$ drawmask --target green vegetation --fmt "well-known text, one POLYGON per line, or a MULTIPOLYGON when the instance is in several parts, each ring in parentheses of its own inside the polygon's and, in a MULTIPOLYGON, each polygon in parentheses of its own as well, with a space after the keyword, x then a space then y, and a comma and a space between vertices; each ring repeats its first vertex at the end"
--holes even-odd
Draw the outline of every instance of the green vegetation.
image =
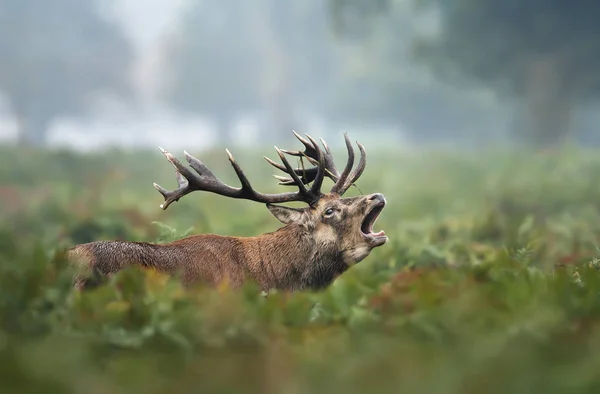
MULTIPOLYGON (((103 239, 162 241, 185 235, 188 231, 247 236, 276 229, 280 224, 259 204, 198 193, 172 205, 167 211, 160 210, 161 196, 151 187, 154 180, 166 187, 176 185, 172 169, 157 151, 132 153, 113 151, 84 157, 68 152, 29 151, 16 153, 7 147, 0 150, 0 391, 14 393, 288 393, 469 393, 592 392, 600 378, 600 276, 596 268, 597 246, 600 235, 600 154, 578 150, 536 154, 487 152, 476 155, 434 152, 406 154, 369 151, 369 166, 358 186, 364 192, 384 192, 389 202, 375 229, 385 229, 391 240, 321 293, 275 294, 265 298, 251 285, 239 292, 201 288, 184 292, 174 280, 130 269, 111 279, 110 284, 82 294, 70 289, 70 274, 60 253, 74 243, 103 239)), ((261 152, 233 152, 260 190, 278 190, 267 163, 257 160, 261 152)), ((223 151, 200 156, 225 181, 236 181, 223 151)))

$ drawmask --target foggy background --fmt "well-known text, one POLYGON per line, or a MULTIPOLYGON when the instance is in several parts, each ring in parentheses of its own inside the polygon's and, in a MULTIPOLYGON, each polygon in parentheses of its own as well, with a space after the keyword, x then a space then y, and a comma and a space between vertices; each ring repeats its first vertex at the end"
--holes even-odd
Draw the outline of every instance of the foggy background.
POLYGON ((406 148, 440 146, 472 149, 488 146, 510 146, 555 147, 568 141, 588 146, 597 144, 599 68, 597 63, 600 5, 587 1, 572 3, 553 1, 484 0, 473 2, 442 0, 253 0, 0 0, 0 144, 18 144, 91 150, 109 146, 150 148, 160 145, 170 149, 200 149, 218 146, 280 144, 292 138, 291 130, 324 138, 332 145, 341 144, 343 130, 369 147, 406 148))

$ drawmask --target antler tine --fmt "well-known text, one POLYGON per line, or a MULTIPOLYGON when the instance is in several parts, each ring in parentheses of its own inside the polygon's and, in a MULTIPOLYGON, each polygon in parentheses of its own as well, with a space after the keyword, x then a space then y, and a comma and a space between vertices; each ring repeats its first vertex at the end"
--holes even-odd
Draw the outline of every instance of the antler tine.
MULTIPOLYGON (((172 191, 167 190, 156 183, 152 184, 163 196, 166 201, 159 207, 164 210, 172 203, 179 200, 179 199, 194 190, 189 185, 189 179, 192 179, 196 176, 188 170, 178 159, 164 149, 159 146, 159 149, 167 159, 175 168, 178 187, 176 190, 172 191)), ((211 175, 210 171, 208 171, 211 175)))
POLYGON ((156 183, 153 183, 153 185, 163 196, 166 202, 162 204, 160 206, 161 209, 166 209, 170 203, 176 201, 185 194, 177 193, 186 187, 188 183, 182 175, 176 169, 177 184, 178 182, 178 190, 171 192, 165 189, 156 183))
POLYGON ((319 147, 317 142, 310 136, 306 134, 307 137, 313 145, 315 150, 318 162, 316 175, 315 176, 314 181, 311 188, 311 193, 319 193, 324 179, 325 173, 324 163, 323 156, 324 156, 319 147))
POLYGON ((329 147, 328 146, 324 140, 322 139, 324 138, 320 138, 320 140, 323 145, 325 149, 326 153, 330 153, 329 147))
MULTIPOLYGON (((283 149, 281 151, 291 156, 304 157, 312 164, 317 165, 318 161, 311 156, 316 156, 314 150, 312 143, 302 137, 294 131, 292 131, 293 133, 305 147, 305 152, 301 152, 300 150, 294 151, 283 149)), ((302 183, 307 184, 311 182, 316 174, 316 168, 307 169, 301 168, 296 168, 295 171, 296 175, 301 176, 302 183)), ((287 173, 288 169, 284 166, 275 162, 267 157, 264 157, 271 165, 280 170, 287 173)), ((274 176, 280 181, 279 185, 294 185, 295 181, 291 178, 285 178, 274 176)))
POLYGON ((354 163, 354 151, 350 140, 347 134, 348 133, 344 133, 344 138, 348 153, 348 157, 346 165, 342 173, 339 177, 337 181, 334 185, 331 190, 332 193, 336 193, 342 195, 348 188, 344 186, 352 168, 354 163))
MULTIPOLYGON (((313 138, 307 135, 308 140, 304 138, 294 131, 292 132, 305 147, 305 151, 293 151, 281 149, 281 151, 291 156, 302 157, 306 158, 309 162, 316 166, 309 168, 297 168, 293 170, 300 178, 305 185, 314 181, 318 173, 319 162, 319 155, 323 160, 323 175, 328 177, 336 182, 340 176, 335 164, 329 148, 323 139, 320 139, 325 148, 325 152, 321 151, 318 145, 313 138)), ((295 185, 294 179, 287 177, 282 177, 275 175, 274 177, 280 181, 278 184, 288 186, 295 185)), ((280 164, 275 162, 267 157, 264 159, 276 168, 284 172, 289 174, 288 169, 280 164)))
POLYGON ((338 193, 342 194, 360 178, 366 167, 366 152, 364 147, 357 141, 357 145, 359 149, 361 155, 359 163, 354 171, 350 174, 347 182, 343 186, 338 193))
MULTIPOLYGON (((251 186, 250 183, 245 174, 234 158, 230 151, 227 148, 226 151, 228 158, 241 183, 241 189, 246 189, 250 194, 250 192, 254 193, 254 191, 251 186)), ((190 158, 192 158, 191 155, 190 158)), ((190 164, 191 166, 191 161, 190 164)))
MULTIPOLYGON (((305 147, 305 152, 312 152, 313 149, 315 149, 311 141, 309 141, 305 139, 293 130, 292 132, 295 136, 305 147)), ((291 151, 283 149, 282 150, 283 152, 290 155, 295 156, 311 158, 310 156, 299 150, 295 151, 291 151)), ((314 165, 317 162, 313 162, 314 165)))
MULTIPOLYGON (((295 174, 300 177, 303 184, 310 183, 315 176, 310 173, 314 172, 316 175, 316 168, 304 169, 298 168, 294 170, 295 174)), ((264 155, 264 159, 270 164, 276 168, 288 174, 288 169, 283 165, 275 162, 264 155)), ((274 175, 274 177, 281 181, 279 184, 282 185, 295 185, 295 181, 291 178, 274 175)), ((284 150, 280 149, 281 152, 288 153, 284 150)))
POLYGON ((295 184, 298 186, 300 193, 306 194, 307 190, 303 182, 298 176, 294 170, 291 166, 289 162, 286 158, 283 152, 276 146, 274 147, 278 154, 286 169, 286 171, 292 178, 295 184))
MULTIPOLYGON (((304 185, 294 173, 293 177, 300 191, 275 194, 266 194, 255 191, 243 171, 230 152, 226 150, 230 162, 241 184, 240 188, 232 187, 224 183, 213 174, 208 167, 198 159, 184 151, 186 159, 191 167, 198 174, 192 172, 170 153, 160 147, 161 152, 175 168, 178 185, 177 190, 169 191, 154 182, 154 186, 163 196, 165 200, 160 206, 164 211, 172 203, 177 201, 182 197, 196 190, 210 192, 231 198, 244 199, 265 203, 275 203, 297 201, 302 201, 310 204, 319 196, 306 190, 304 185)), ((286 168, 291 168, 282 152, 276 148, 286 168)))

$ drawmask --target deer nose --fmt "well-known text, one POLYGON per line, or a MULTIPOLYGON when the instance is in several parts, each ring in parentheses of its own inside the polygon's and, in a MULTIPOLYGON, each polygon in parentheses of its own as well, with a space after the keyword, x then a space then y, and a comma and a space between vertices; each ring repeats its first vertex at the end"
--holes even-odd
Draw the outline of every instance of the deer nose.
POLYGON ((379 193, 373 193, 375 194, 371 194, 368 198, 368 200, 372 201, 373 200, 377 200, 381 202, 385 202, 385 198, 383 194, 379 193))

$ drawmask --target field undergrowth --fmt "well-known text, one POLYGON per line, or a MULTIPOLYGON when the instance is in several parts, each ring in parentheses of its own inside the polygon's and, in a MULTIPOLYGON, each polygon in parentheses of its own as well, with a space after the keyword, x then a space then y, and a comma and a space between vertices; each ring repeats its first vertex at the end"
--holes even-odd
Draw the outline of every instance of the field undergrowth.
MULTIPOLYGON (((80 293, 71 289, 71 273, 61 257, 64 249, 77 243, 103 239, 162 242, 194 233, 210 232, 226 235, 255 235, 281 226, 261 204, 194 192, 162 212, 162 197, 152 186, 152 181, 170 189, 176 186, 173 170, 158 152, 100 152, 86 156, 64 151, 22 151, 0 146, 0 392, 7 393, 317 393, 592 393, 600 386, 600 250, 600 152, 576 150, 538 154, 491 152, 477 154, 370 152, 366 173, 348 194, 383 192, 389 202, 374 229, 384 229, 391 240, 321 293, 275 294, 264 298, 253 284, 237 292, 201 287, 185 291, 176 282, 150 272, 124 271, 94 291, 80 293)), ((272 192, 281 190, 261 154, 276 158, 272 152, 233 152, 257 189, 272 192)), ((238 185, 224 151, 197 154, 222 180, 238 185)), ((343 164, 346 155, 338 153, 336 157, 343 164)))

